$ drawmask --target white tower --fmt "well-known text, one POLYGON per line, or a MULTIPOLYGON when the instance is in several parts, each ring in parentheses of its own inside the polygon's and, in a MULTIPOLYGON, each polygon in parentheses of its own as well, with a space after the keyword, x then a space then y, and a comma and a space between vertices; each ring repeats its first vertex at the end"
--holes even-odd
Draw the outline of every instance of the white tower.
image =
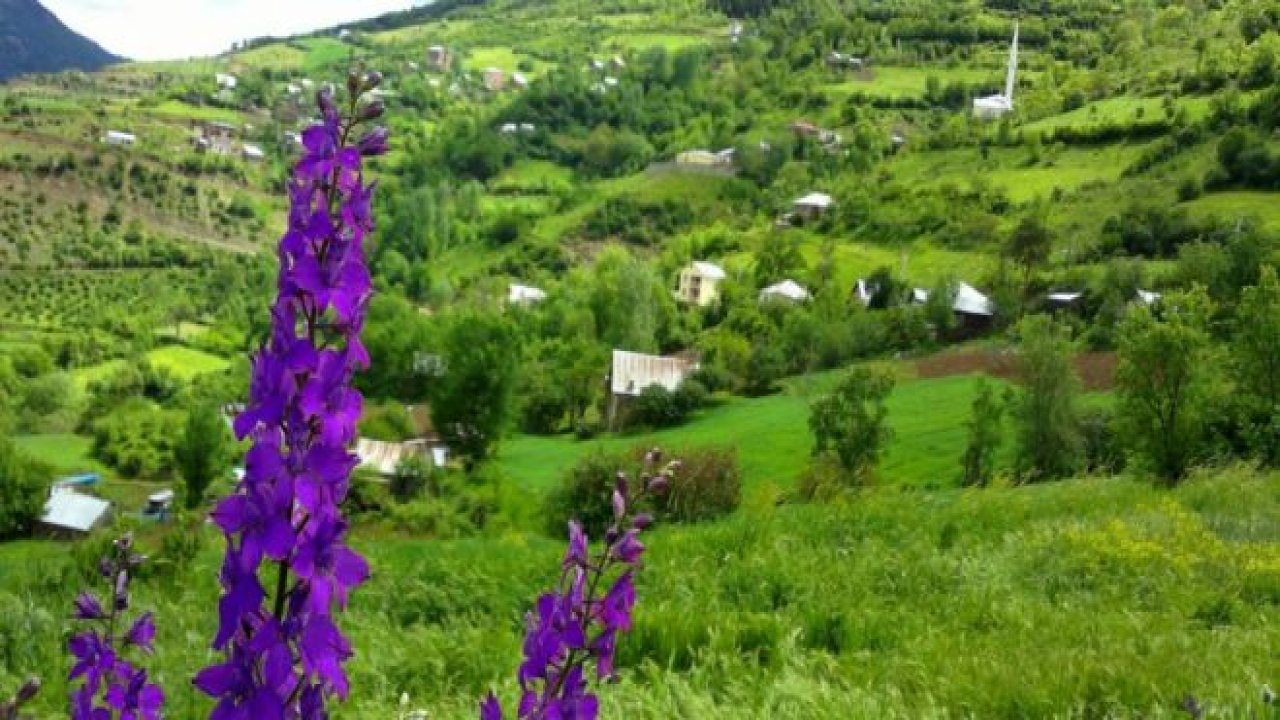
POLYGON ((975 98, 973 102, 973 111, 976 118, 986 120, 999 118, 1013 110, 1013 102, 1018 62, 1019 23, 1015 21, 1015 25, 1008 62, 1005 89, 1003 94, 975 98))

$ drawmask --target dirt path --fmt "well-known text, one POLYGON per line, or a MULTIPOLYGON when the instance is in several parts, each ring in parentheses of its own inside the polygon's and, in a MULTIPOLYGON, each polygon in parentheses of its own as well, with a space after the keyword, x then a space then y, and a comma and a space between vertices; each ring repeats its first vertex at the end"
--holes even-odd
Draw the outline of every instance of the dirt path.
MULTIPOLYGON (((1017 383, 1019 379, 1016 353, 1012 350, 969 350, 943 352, 916 360, 915 367, 917 375, 922 378, 936 378, 979 373, 983 373, 1017 383)), ((1089 352, 1076 356, 1074 364, 1087 392, 1112 390, 1117 359, 1115 352, 1089 352)))

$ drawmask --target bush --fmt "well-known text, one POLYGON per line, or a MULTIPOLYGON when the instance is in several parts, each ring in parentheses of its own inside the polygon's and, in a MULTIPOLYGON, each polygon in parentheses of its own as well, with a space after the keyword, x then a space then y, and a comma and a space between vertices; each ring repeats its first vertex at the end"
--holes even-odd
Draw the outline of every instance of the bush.
POLYGON ((631 419, 638 425, 651 428, 664 428, 676 426, 685 422, 690 414, 705 405, 709 394, 706 388, 694 379, 685 380, 673 393, 660 385, 653 385, 643 390, 640 396, 636 399, 631 419))
POLYGON ((391 494, 398 502, 405 503, 417 498, 430 488, 432 495, 439 496, 440 484, 438 477, 439 471, 429 461, 416 457, 410 457, 401 461, 396 467, 389 486, 391 494))
POLYGON ((52 477, 52 471, 47 467, 25 456, 6 440, 0 439, 0 541, 30 534, 40 516, 52 477))
MULTIPOLYGON (((727 515, 736 510, 741 500, 741 472, 736 452, 732 447, 680 448, 669 455, 681 461, 681 467, 662 495, 649 498, 647 508, 659 521, 678 522, 697 522, 727 515)), ((548 496, 545 508, 548 532, 557 537, 562 536, 569 520, 576 519, 590 536, 600 535, 613 521, 611 498, 617 474, 623 471, 634 480, 643 467, 643 456, 651 448, 638 446, 630 451, 614 452, 596 450, 579 461, 548 496)))
POLYGON ((1116 473, 1124 469, 1126 461, 1124 447, 1117 432, 1113 412, 1103 408, 1090 408, 1080 413, 1080 433, 1083 439, 1086 468, 1088 473, 1106 475, 1116 473))
POLYGON ((359 422, 359 432, 361 436, 376 440, 395 442, 406 440, 413 438, 416 432, 413 420, 406 409, 401 404, 389 404, 381 406, 369 408, 359 422))

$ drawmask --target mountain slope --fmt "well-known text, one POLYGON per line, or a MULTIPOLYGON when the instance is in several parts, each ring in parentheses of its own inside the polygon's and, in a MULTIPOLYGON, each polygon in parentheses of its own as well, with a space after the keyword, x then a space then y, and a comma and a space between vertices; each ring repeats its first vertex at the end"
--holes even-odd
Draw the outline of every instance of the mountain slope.
POLYGON ((96 70, 120 59, 86 38, 72 31, 36 0, 0 0, 0 81, 21 74, 39 72, 55 72, 69 69, 96 70))

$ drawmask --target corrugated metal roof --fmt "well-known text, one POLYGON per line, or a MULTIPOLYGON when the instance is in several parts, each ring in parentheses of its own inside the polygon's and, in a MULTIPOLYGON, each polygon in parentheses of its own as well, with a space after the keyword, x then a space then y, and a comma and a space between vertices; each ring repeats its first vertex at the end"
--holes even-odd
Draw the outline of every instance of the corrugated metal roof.
POLYGON ((765 300, 773 298, 780 298, 798 302, 808 300, 810 296, 808 291, 802 286, 792 280, 789 279, 763 289, 760 295, 760 300, 765 300))
POLYGON ((447 464, 448 452, 443 445, 434 445, 424 440, 416 440, 401 442, 381 441, 363 438, 357 440, 356 452, 361 466, 368 467, 383 475, 393 475, 401 462, 414 457, 427 459, 440 468, 447 464))
POLYGON ((41 519, 42 523, 52 527, 80 532, 88 532, 105 518, 110 509, 110 502, 97 498, 68 491, 52 494, 46 504, 44 514, 41 519))
POLYGON ((832 197, 826 193, 816 192, 812 192, 795 201, 795 206, 806 207, 811 207, 824 209, 829 207, 834 204, 832 197))
POLYGON ((960 281, 957 285, 955 300, 953 304, 953 311, 973 315, 990 316, 994 314, 994 305, 985 295, 966 283, 960 281))
POLYGON ((670 391, 676 390, 684 379, 698 367, 698 363, 688 358, 676 357, 664 357, 626 351, 614 350, 612 356, 611 392, 616 395, 638 396, 647 388, 654 385, 659 385, 670 391))
POLYGON ((723 268, 713 263, 702 261, 693 261, 692 266, 696 274, 704 278, 716 280, 722 280, 726 278, 726 274, 723 268))
POLYGON ((539 288, 521 284, 513 283, 509 285, 508 302, 514 304, 531 304, 543 301, 547 298, 547 293, 539 288))

